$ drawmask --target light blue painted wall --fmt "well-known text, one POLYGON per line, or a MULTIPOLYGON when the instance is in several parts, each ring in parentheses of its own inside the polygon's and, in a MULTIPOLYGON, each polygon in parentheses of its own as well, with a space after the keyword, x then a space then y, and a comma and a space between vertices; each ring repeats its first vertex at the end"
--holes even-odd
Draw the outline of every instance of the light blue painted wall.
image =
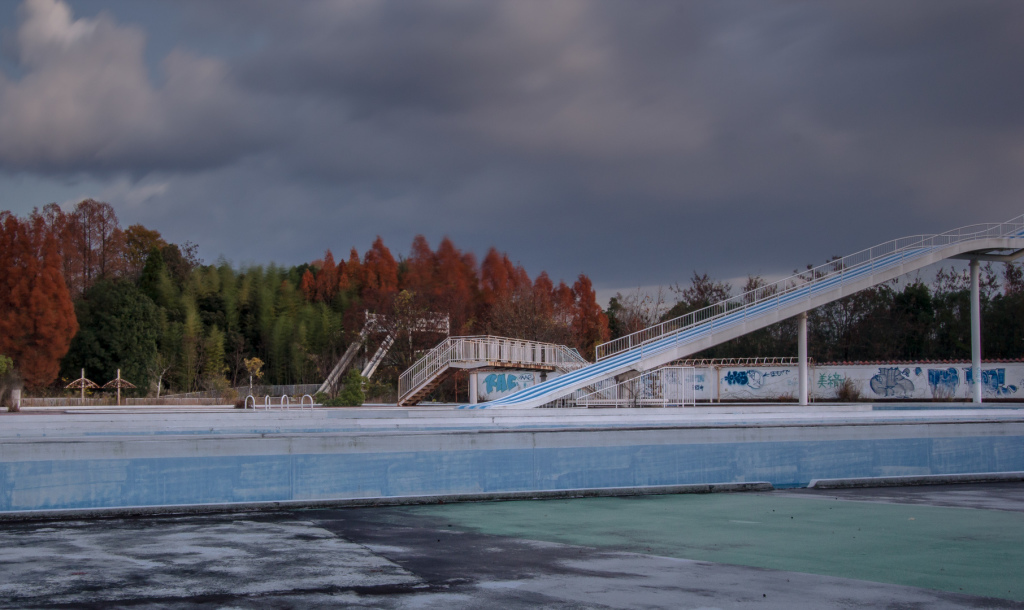
MULTIPOLYGON (((848 379, 864 400, 882 399, 925 400, 971 399, 974 382, 970 362, 955 361, 942 363, 926 362, 885 364, 819 364, 810 366, 809 390, 812 400, 828 402, 836 399, 839 388, 848 379)), ((714 369, 700 366, 696 370, 696 397, 698 401, 717 399, 728 400, 772 400, 797 396, 798 370, 796 366, 724 366, 714 369)), ((984 362, 981 367, 984 398, 1018 398, 1018 392, 1024 393, 1024 362, 984 362)))
POLYGON ((270 455, 88 459, 50 459, 0 463, 0 511, 170 505, 469 493, 756 481, 769 481, 780 487, 806 485, 811 479, 931 474, 1024 471, 1024 436, 966 436, 939 438, 870 438, 776 442, 739 442, 623 445, 617 446, 397 451, 270 455))

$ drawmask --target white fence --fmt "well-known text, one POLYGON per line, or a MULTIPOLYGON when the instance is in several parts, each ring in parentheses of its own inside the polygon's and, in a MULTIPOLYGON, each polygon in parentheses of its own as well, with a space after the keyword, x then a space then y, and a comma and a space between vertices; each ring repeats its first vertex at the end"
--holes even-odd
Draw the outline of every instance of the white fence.
POLYGON ((590 392, 580 393, 575 399, 575 406, 584 408, 603 407, 627 408, 652 407, 676 407, 693 406, 695 402, 695 367, 666 367, 645 372, 635 377, 618 383, 610 384, 590 392))

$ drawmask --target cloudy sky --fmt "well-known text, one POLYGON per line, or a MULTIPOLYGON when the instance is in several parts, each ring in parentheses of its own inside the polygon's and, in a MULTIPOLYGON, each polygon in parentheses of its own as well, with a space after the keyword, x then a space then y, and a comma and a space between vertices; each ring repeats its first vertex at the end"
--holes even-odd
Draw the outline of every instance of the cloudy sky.
POLYGON ((435 245, 445 235, 481 256, 493 244, 535 273, 543 269, 567 281, 586 271, 603 291, 686 280, 694 268, 725 279, 755 273, 772 276, 901 235, 941 231, 969 223, 1005 220, 1024 212, 1024 1, 664 1, 316 1, 241 0, 153 2, 28 0, 0 3, 0 208, 23 213, 54 200, 67 207, 88 196, 113 203, 124 225, 141 222, 175 241, 195 241, 207 261, 299 263, 356 246, 363 252, 379 233, 396 253, 405 253, 417 232, 435 245))

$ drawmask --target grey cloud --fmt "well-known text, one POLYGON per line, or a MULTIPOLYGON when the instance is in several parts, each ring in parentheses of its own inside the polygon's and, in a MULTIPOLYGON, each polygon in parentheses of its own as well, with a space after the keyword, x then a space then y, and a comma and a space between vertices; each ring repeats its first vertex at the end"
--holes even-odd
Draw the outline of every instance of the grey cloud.
MULTIPOLYGON (((1012 2, 705 2, 495 1, 264 2, 254 1, 181 4, 195 36, 163 60, 164 81, 152 83, 142 62, 145 31, 117 23, 112 15, 65 26, 61 36, 75 38, 75 58, 48 41, 38 62, 23 42, 26 76, 0 83, 0 96, 42 96, 60 117, 56 87, 74 87, 81 107, 58 130, 28 119, 28 103, 0 107, 1 136, 0 163, 43 171, 100 170, 143 175, 154 171, 168 187, 131 212, 157 226, 181 232, 201 218, 211 251, 296 262, 319 255, 323 248, 365 247, 378 232, 401 249, 419 232, 436 242, 444 233, 478 253, 495 244, 532 269, 568 279, 585 270, 602 286, 644 285, 684 279, 694 267, 723 276, 781 272, 895 236, 1017 215, 1024 185, 1024 5, 1012 2), (237 51, 220 57, 185 51, 216 38, 237 51), (119 66, 104 86, 92 86, 109 65, 119 66)), ((20 36, 47 41, 23 27, 20 36)))
POLYGON ((161 61, 162 85, 152 83, 144 59, 146 35, 140 28, 118 24, 108 13, 93 19, 74 19, 68 6, 54 0, 27 0, 22 7, 22 21, 16 35, 16 49, 24 74, 17 81, 0 74, 0 160, 9 168, 47 172, 78 171, 120 171, 143 172, 154 169, 194 169, 220 164, 244 154, 266 137, 255 127, 260 124, 244 95, 232 86, 222 60, 200 57, 177 49, 161 61))

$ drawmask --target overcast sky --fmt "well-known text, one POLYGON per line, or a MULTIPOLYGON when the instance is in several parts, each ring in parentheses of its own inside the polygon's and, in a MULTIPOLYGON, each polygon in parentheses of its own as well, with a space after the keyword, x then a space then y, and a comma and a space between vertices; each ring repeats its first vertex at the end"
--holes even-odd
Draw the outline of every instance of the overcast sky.
POLYGON ((434 247, 444 235, 481 256, 492 244, 535 274, 545 268, 557 280, 586 272, 603 291, 684 281, 694 269, 725 279, 755 273, 773 276, 902 235, 942 231, 969 223, 1003 221, 1024 212, 1024 1, 979 1, 614 1, 204 1, 148 2, 27 0, 0 3, 0 208, 22 213, 55 200, 67 208, 86 196, 112 203, 124 225, 140 222, 175 241, 196 241, 205 260, 295 264, 356 246, 362 253, 379 233, 396 254, 407 254, 413 235, 423 233, 434 247))

